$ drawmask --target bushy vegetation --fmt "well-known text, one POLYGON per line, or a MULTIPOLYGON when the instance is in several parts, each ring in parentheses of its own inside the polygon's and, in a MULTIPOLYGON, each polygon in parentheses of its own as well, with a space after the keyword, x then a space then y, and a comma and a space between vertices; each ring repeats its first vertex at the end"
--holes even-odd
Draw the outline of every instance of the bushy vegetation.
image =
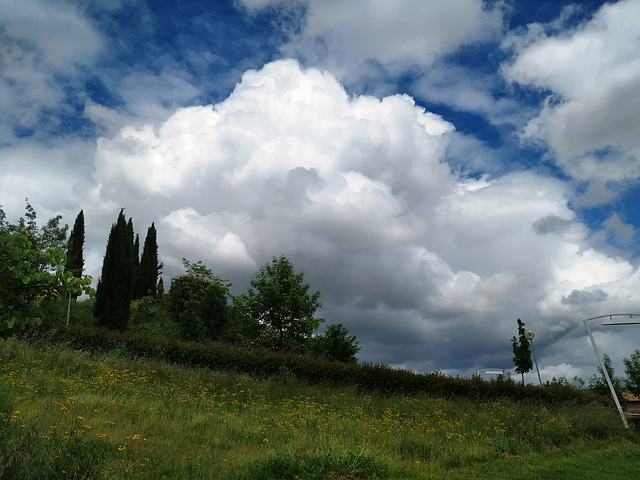
POLYGON ((268 378, 285 372, 293 378, 307 384, 318 384, 328 386, 350 386, 361 392, 367 392, 385 395, 411 395, 422 394, 440 398, 465 398, 473 400, 502 399, 506 398, 515 401, 537 401, 547 405, 562 404, 611 404, 609 397, 563 385, 550 385, 544 388, 501 380, 487 382, 478 377, 470 378, 448 377, 438 373, 420 374, 406 370, 395 369, 379 364, 350 364, 311 357, 290 352, 271 351, 260 346, 252 348, 239 347, 219 342, 193 342, 140 332, 121 332, 93 328, 62 327, 45 332, 40 329, 31 330, 31 341, 67 345, 72 348, 99 353, 117 351, 130 357, 158 359, 185 366, 202 367, 248 374, 262 378, 268 378))
POLYGON ((0 207, 0 337, 9 335, 32 325, 39 325, 42 321, 41 306, 43 302, 65 298, 69 295, 78 295, 84 293, 92 293, 90 276, 74 276, 74 271, 70 271, 65 268, 67 261, 65 242, 68 225, 61 226, 61 215, 50 219, 43 227, 38 227, 36 220, 37 214, 27 200, 25 215, 14 224, 7 222, 4 211, 0 207))
POLYGON ((294 352, 351 363, 357 362, 358 342, 342 324, 328 326, 324 335, 317 331, 324 319, 315 318, 315 312, 320 307, 319 292, 310 292, 310 285, 304 281, 304 272, 296 272, 291 261, 286 256, 274 257, 252 277, 247 292, 236 296, 230 294, 230 283, 218 277, 200 261, 194 262, 183 259, 185 274, 172 279, 168 295, 164 295, 164 285, 160 276, 163 266, 158 257, 157 233, 153 223, 148 229, 141 257, 139 236, 135 234, 132 217, 127 220, 122 209, 112 227, 108 238, 102 269, 95 293, 90 287, 91 277, 83 276, 84 212, 79 213, 68 241, 66 237, 68 226, 60 226, 61 216, 54 217, 42 228, 37 227, 35 210, 27 203, 27 214, 15 224, 6 222, 4 212, 0 210, 0 335, 8 336, 29 326, 44 323, 50 327, 67 324, 78 325, 95 325, 112 330, 154 333, 194 341, 219 341, 233 345, 260 346, 274 350, 294 352), (92 295, 88 301, 75 302, 83 292, 92 295), (92 305, 92 312, 88 312, 87 305, 92 305))

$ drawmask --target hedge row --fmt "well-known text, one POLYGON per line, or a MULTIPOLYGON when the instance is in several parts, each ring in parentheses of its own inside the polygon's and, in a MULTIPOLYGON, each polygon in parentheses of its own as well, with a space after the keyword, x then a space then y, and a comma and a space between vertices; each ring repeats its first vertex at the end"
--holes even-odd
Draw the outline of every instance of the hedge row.
POLYGON ((246 349, 219 343, 199 343, 150 335, 145 333, 119 332, 89 327, 65 327, 46 331, 31 332, 27 339, 67 344, 70 348, 96 352, 118 351, 131 356, 158 359, 181 365, 212 368, 216 370, 233 371, 263 378, 273 377, 288 372, 302 382, 332 386, 354 386, 361 392, 376 393, 386 395, 400 394, 407 395, 425 394, 437 398, 464 397, 480 401, 502 398, 508 398, 513 400, 541 402, 548 405, 563 403, 583 404, 594 403, 610 403, 606 397, 568 387, 541 387, 500 380, 487 382, 478 377, 471 378, 449 377, 438 373, 420 374, 406 370, 395 369, 381 364, 347 364, 316 359, 295 354, 274 352, 263 349, 246 349))

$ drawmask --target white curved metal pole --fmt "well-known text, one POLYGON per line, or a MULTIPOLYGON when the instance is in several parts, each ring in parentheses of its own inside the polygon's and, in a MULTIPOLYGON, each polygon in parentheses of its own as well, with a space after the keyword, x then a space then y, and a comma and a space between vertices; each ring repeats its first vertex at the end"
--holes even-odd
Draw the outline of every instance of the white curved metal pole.
POLYGON ((629 428, 629 426, 616 393, 609 375, 604 363, 601 355, 591 331, 588 322, 605 318, 611 319, 615 316, 629 316, 629 321, 611 322, 606 323, 606 325, 615 325, 640 324, 640 318, 633 320, 633 316, 638 316, 638 314, 612 314, 610 315, 604 315, 583 320, 586 329, 601 367, 615 403, 623 423, 626 428, 629 428))
POLYGON ((536 357, 534 348, 533 347, 533 341, 531 338, 530 342, 536 368, 539 381, 539 385, 542 386, 541 378, 536 357))

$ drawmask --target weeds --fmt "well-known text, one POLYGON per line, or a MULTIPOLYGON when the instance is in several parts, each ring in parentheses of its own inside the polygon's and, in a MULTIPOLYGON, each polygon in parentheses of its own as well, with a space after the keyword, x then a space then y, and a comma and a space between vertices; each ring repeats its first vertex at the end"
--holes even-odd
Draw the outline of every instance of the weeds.
POLYGON ((111 354, 90 354, 65 347, 36 346, 12 339, 0 342, 0 478, 146 478, 359 479, 410 478, 433 478, 492 465, 491 475, 526 457, 555 458, 551 452, 580 449, 590 453, 614 441, 625 451, 630 434, 623 430, 614 410, 595 405, 548 408, 541 404, 496 400, 480 403, 467 400, 448 400, 424 397, 360 395, 353 387, 340 389, 301 385, 283 371, 275 379, 262 379, 199 368, 183 368, 156 360, 132 359, 111 354))

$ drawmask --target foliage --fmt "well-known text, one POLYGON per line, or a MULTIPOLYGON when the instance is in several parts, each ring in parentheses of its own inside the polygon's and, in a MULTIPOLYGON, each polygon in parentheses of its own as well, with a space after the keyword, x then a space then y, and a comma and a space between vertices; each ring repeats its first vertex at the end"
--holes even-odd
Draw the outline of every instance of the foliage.
POLYGON ((137 280, 137 289, 136 287, 137 297, 140 298, 149 295, 155 298, 157 296, 158 278, 164 265, 158 261, 158 253, 157 234, 154 223, 148 228, 144 244, 143 250, 138 269, 137 280))
POLYGON ((187 274, 172 279, 171 286, 168 294, 170 308, 179 325, 183 338, 198 341, 220 339, 224 333, 230 318, 229 297, 229 291, 231 284, 217 277, 200 261, 192 263, 183 258, 183 263, 187 274))
POLYGON ((628 391, 636 396, 640 397, 640 350, 636 349, 629 358, 624 358, 623 361, 625 367, 626 379, 625 385, 628 391))
POLYGON ((532 370, 533 366, 531 355, 530 341, 526 338, 525 333, 524 322, 517 318, 518 330, 518 337, 514 336, 512 339, 513 355, 514 353, 513 360, 516 373, 520 373, 522 376, 522 382, 524 385, 524 374, 532 370))
POLYGON ((4 212, 0 207, 0 336, 4 336, 32 325, 39 325, 42 321, 37 309, 45 299, 59 300, 71 294, 92 293, 90 276, 75 277, 72 272, 65 271, 66 257, 64 246, 67 226, 60 227, 60 215, 48 221, 46 225, 39 229, 36 220, 36 213, 32 206, 27 202, 25 215, 28 219, 20 218, 16 224, 11 224, 6 221, 4 212))
POLYGON ((441 374, 421 374, 410 371, 395 369, 379 364, 348 364, 317 359, 288 352, 275 352, 260 348, 248 349, 215 342, 195 343, 137 333, 74 327, 58 329, 47 333, 47 342, 62 343, 74 348, 97 352, 116 350, 129 356, 155 358, 179 364, 245 373, 267 378, 279 375, 284 367, 298 380, 304 383, 339 386, 351 386, 361 392, 373 392, 384 395, 411 395, 422 394, 440 398, 467 398, 482 401, 489 399, 508 398, 515 401, 541 402, 549 406, 557 404, 585 404, 594 403, 612 405, 611 398, 573 388, 544 388, 507 381, 486 382, 478 378, 469 379, 449 377, 441 374))
POLYGON ((247 347, 264 347, 268 348, 271 342, 265 340, 264 334, 266 330, 265 326, 260 324, 256 319, 254 319, 246 302, 247 298, 246 295, 232 296, 232 303, 229 308, 229 320, 224 335, 223 339, 233 345, 247 347))
POLYGON ((123 210, 121 210, 116 223, 112 225, 103 262, 102 274, 98 282, 94 314, 98 325, 111 329, 126 330, 129 321, 130 305, 133 295, 135 276, 135 271, 133 233, 133 226, 131 218, 127 225, 123 210))
POLYGON ((177 316, 184 311, 186 302, 193 300, 197 300, 202 297, 208 285, 208 281, 202 278, 189 275, 184 275, 172 278, 170 288, 168 294, 170 311, 177 316))
POLYGON ((304 272, 296 273, 291 262, 285 255, 278 257, 273 257, 271 262, 262 266, 252 279, 244 301, 252 315, 258 322, 274 332, 274 348, 278 350, 302 350, 310 338, 324 320, 314 318, 315 311, 322 305, 319 300, 320 291, 309 293, 309 284, 304 282, 304 272))
POLYGON ((84 215, 82 209, 77 216, 73 227, 71 231, 67 245, 67 257, 65 267, 65 271, 69 271, 76 277, 80 277, 84 269, 83 249, 85 238, 84 215))
POLYGON ((156 294, 157 298, 162 298, 165 293, 164 286, 164 282, 162 277, 161 276, 158 282, 156 291, 157 295, 156 294))
POLYGON ((179 336, 180 333, 176 323, 169 313, 168 306, 168 298, 162 297, 156 299, 150 296, 146 296, 131 302, 131 311, 130 322, 127 329, 132 332, 143 332, 156 335, 175 336, 179 336))
POLYGON ((206 336, 206 327, 200 314, 200 303, 196 300, 191 299, 184 303, 184 310, 179 315, 179 325, 181 330, 182 338, 200 342, 205 340, 206 336))
POLYGON ((581 390, 585 388, 585 381, 581 378, 575 375, 571 381, 565 377, 561 376, 557 378, 554 376, 551 381, 546 381, 544 384, 545 387, 559 387, 576 388, 581 390))
POLYGON ((347 363, 357 363, 356 355, 360 350, 356 337, 348 335, 348 329, 341 324, 331 324, 326 327, 324 335, 319 335, 313 338, 311 345, 311 352, 314 356, 325 359, 347 363))
POLYGON ((199 313, 205 328, 205 336, 210 340, 216 340, 222 337, 228 324, 230 316, 230 309, 228 300, 229 296, 229 284, 218 279, 209 283, 199 303, 199 313))
POLYGON ((201 260, 194 262, 190 262, 187 258, 182 258, 182 262, 186 272, 186 275, 192 277, 199 278, 210 281, 214 280, 216 278, 213 274, 211 270, 205 266, 201 260))
MULTIPOLYGON (((611 393, 602 368, 599 364, 597 368, 597 372, 590 377, 588 381, 589 389, 594 392, 601 395, 609 396, 611 393)), ((607 354, 603 354, 603 362, 619 401, 623 401, 624 380, 622 378, 615 375, 615 371, 610 358, 607 354)))

